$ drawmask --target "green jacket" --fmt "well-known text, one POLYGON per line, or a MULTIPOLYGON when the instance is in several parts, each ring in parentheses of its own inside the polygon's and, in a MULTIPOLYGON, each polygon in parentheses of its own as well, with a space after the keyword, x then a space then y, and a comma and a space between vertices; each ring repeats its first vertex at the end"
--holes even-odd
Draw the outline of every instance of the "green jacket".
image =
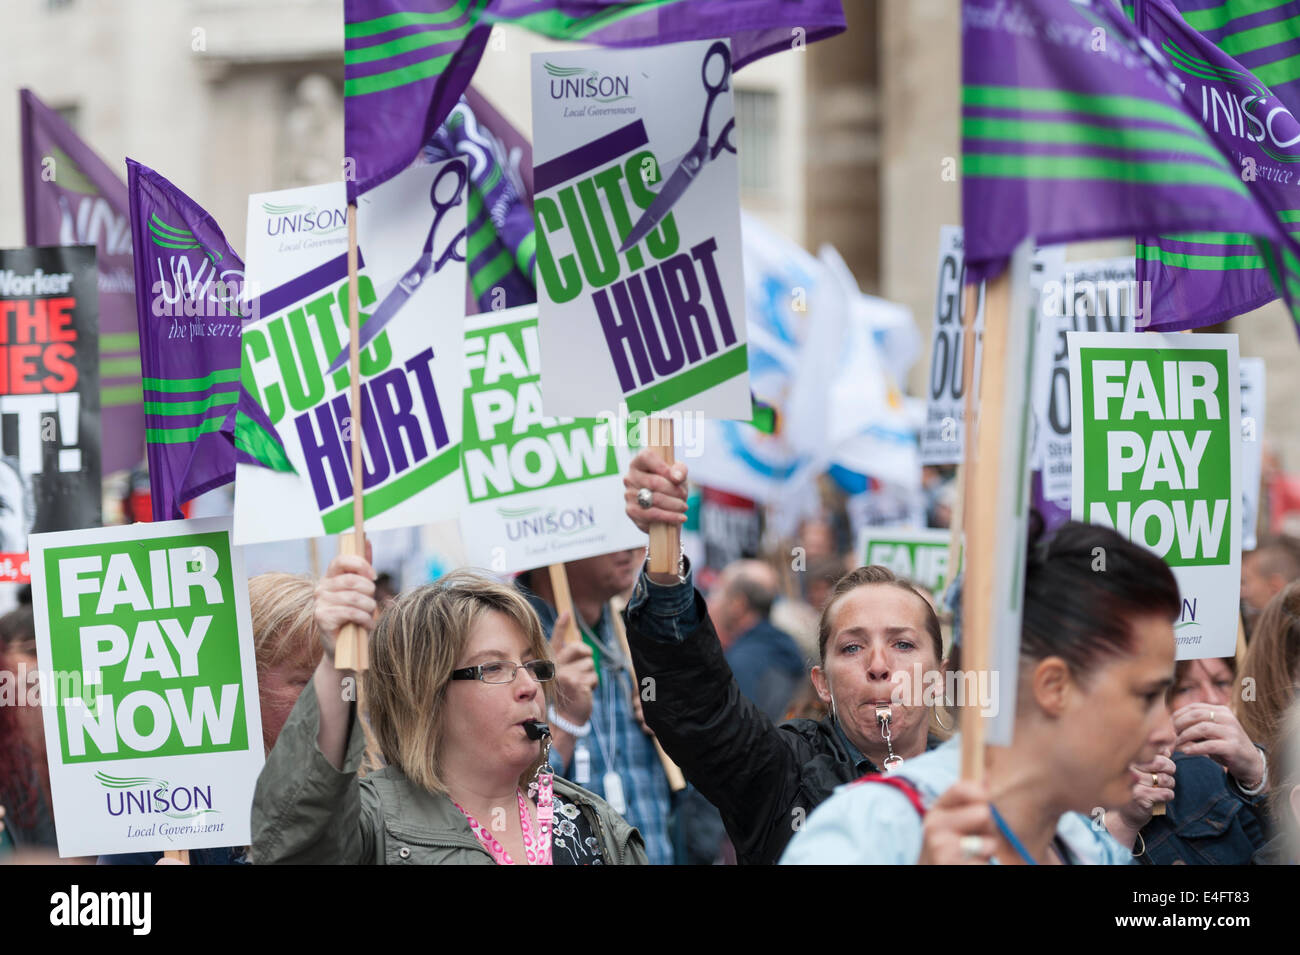
MULTIPOLYGON (((364 751, 364 736, 353 705, 353 720, 343 768, 336 770, 318 749, 319 709, 313 681, 307 682, 257 781, 252 812, 252 860, 258 864, 495 864, 474 834, 462 813, 447 796, 432 794, 412 784, 399 770, 391 766, 359 779, 357 775, 364 751)), ((646 864, 642 836, 599 797, 557 776, 554 781, 555 791, 580 808, 600 841, 606 864, 646 864)))

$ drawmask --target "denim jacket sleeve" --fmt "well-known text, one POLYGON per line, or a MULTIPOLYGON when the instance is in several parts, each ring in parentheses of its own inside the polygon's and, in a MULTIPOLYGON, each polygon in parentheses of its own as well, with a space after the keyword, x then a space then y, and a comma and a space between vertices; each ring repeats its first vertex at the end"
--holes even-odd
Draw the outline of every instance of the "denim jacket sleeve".
POLYGON ((693 580, 689 559, 686 559, 686 571, 682 582, 670 585, 661 585, 650 580, 644 565, 626 610, 629 625, 635 618, 640 633, 658 642, 670 644, 683 642, 699 623, 695 608, 693 580))
POLYGON ((1175 797, 1165 816, 1153 818, 1142 830, 1145 852, 1139 856, 1146 864, 1195 864, 1244 865, 1266 842, 1263 797, 1246 797, 1219 765, 1207 757, 1175 754, 1175 797))
POLYGON ((313 680, 307 682, 256 783, 252 813, 253 861, 257 864, 358 864, 375 861, 382 830, 382 813, 377 795, 369 786, 362 786, 357 774, 364 752, 364 737, 354 704, 346 754, 341 770, 333 767, 315 742, 319 729, 319 707, 313 680))

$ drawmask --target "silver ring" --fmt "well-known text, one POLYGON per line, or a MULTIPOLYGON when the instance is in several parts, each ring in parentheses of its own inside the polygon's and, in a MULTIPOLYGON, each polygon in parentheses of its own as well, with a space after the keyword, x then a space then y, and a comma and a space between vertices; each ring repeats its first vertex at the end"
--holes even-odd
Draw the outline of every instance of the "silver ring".
POLYGON ((653 492, 647 488, 642 488, 638 490, 636 498, 638 505, 643 509, 649 509, 653 507, 653 492))
POLYGON ((982 854, 984 847, 984 841, 983 837, 976 835, 963 835, 959 841, 959 848, 964 858, 977 858, 982 854))

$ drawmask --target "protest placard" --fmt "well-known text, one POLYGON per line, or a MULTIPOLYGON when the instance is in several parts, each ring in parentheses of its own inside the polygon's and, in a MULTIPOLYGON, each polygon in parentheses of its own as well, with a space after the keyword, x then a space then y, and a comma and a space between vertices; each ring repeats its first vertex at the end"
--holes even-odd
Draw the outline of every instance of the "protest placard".
MULTIPOLYGON (((963 229, 959 226, 941 226, 940 231, 940 249, 930 369, 926 392, 926 416, 919 434, 922 465, 956 464, 963 461, 966 382, 964 376, 965 309, 966 303, 963 229)), ((1055 273, 1064 263, 1064 246, 1038 248, 1034 253, 1029 272, 1030 281, 1036 283, 1048 273, 1055 273)), ((979 393, 984 322, 985 289, 982 283, 975 290, 976 313, 973 322, 975 335, 972 386, 979 393)))
POLYGON ((1035 469, 1041 471, 1041 496, 1068 511, 1071 489, 1070 365, 1068 356, 1067 332, 1130 332, 1134 330, 1136 274, 1133 257, 1079 262, 1057 262, 1044 274, 1041 292, 1037 365, 1040 378, 1036 379, 1035 398, 1036 439, 1034 451, 1035 469))
MULTIPOLYGON (((961 460, 964 446, 964 405, 966 389, 963 360, 965 294, 964 279, 963 229, 959 226, 941 226, 936 304, 925 421, 920 433, 921 462, 926 465, 955 464, 961 460)), ((975 368, 977 377, 981 359, 980 336, 983 327, 984 287, 982 283, 977 290, 977 309, 974 321, 975 335, 975 368)))
MULTIPOLYGON (((465 167, 461 159, 439 164, 417 165, 366 194, 358 202, 360 331, 361 415, 366 526, 373 530, 422 524, 454 516, 464 504, 463 483, 458 475, 461 416, 460 390, 464 319, 465 167)), ((260 293, 254 305, 259 318, 244 327, 242 380, 275 427, 295 474, 240 463, 236 473, 235 538, 240 544, 338 533, 352 526, 351 416, 347 359, 347 232, 343 182, 250 196, 246 282, 260 293)))
POLYGON ((32 586, 45 734, 59 854, 66 856, 248 845, 253 790, 264 759, 248 591, 240 550, 231 545, 229 517, 34 535, 32 539, 32 586))
POLYGON ((0 575, 0 582, 28 582, 27 540, 30 533, 97 526, 101 522, 99 357, 96 254, 93 246, 0 249, 0 575))
POLYGON ((884 566, 900 577, 907 579, 938 596, 942 595, 951 575, 948 565, 949 557, 950 531, 945 529, 923 528, 890 528, 868 527, 861 532, 859 550, 863 564, 884 566))
POLYGON ((1242 475, 1242 552, 1254 550, 1257 545, 1257 528, 1261 493, 1262 461, 1266 406, 1266 371, 1264 358, 1240 358, 1241 429, 1242 449, 1241 469, 1242 475))
POLYGON ((545 406, 547 414, 583 416, 630 411, 692 411, 709 417, 750 419, 752 411, 748 382, 734 109, 730 92, 730 42, 721 40, 659 46, 637 51, 586 50, 569 53, 537 53, 532 58, 536 248, 545 406))
POLYGON ((469 503, 460 516, 468 562, 503 574, 645 545, 645 535, 625 516, 622 480, 638 430, 636 419, 555 418, 542 415, 537 308, 533 305, 472 316, 465 323, 465 361, 463 473, 469 503))
POLYGON ((1183 601, 1175 629, 1178 659, 1233 656, 1236 642, 1240 574, 1241 516, 1240 402, 1236 335, 1123 334, 1070 332, 1071 419, 1074 423, 1072 510, 1074 518, 1108 526, 1161 556, 1175 572, 1183 601))

